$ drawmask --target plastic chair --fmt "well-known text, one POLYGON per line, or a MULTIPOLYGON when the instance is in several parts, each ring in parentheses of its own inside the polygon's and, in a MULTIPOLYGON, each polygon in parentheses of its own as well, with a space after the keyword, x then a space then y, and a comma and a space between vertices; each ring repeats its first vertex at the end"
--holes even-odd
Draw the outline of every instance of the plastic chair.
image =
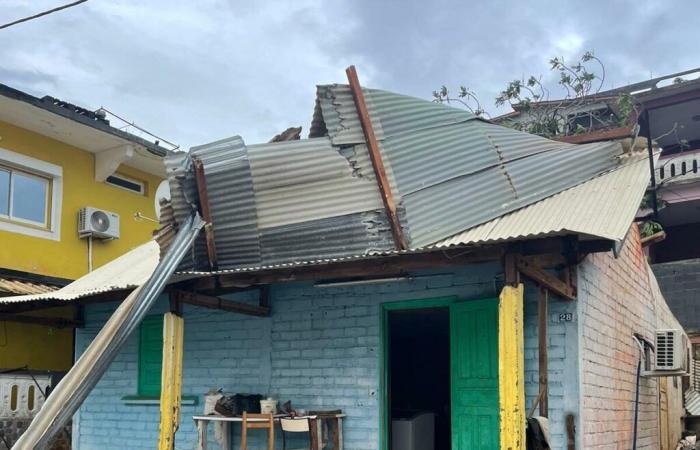
POLYGON ((280 418, 280 425, 282 430, 283 446, 283 450, 312 450, 312 441, 310 421, 309 418, 280 418), (286 434, 287 432, 294 433, 305 433, 308 435, 309 445, 306 449, 287 449, 286 434))
POLYGON ((274 418, 272 414, 260 414, 248 413, 244 411, 242 418, 242 427, 241 450, 247 450, 247 429, 268 429, 268 450, 274 450, 274 418), (255 421, 251 421, 251 419, 256 419, 255 421))

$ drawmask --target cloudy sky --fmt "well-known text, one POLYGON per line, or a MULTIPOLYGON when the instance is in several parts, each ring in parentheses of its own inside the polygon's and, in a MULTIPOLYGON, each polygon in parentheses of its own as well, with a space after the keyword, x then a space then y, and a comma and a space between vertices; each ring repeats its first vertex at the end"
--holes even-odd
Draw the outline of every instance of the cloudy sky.
MULTIPOLYGON (((185 148, 240 133, 248 143, 265 141, 289 126, 303 125, 307 130, 313 108, 315 84, 346 82, 344 68, 355 63, 363 85, 427 98, 442 84, 455 88, 463 84, 476 91, 489 112, 498 113, 492 100, 509 80, 533 74, 551 75, 547 62, 552 55, 574 60, 585 50, 591 50, 606 63, 605 89, 700 66, 697 44, 700 40, 700 4, 697 0, 571 1, 356 0, 235 1, 225 0, 91 0, 79 6, 0 31, 0 82, 40 96, 48 94, 94 109, 102 106, 185 148)), ((69 0, 0 0, 0 24, 65 3, 69 0)))

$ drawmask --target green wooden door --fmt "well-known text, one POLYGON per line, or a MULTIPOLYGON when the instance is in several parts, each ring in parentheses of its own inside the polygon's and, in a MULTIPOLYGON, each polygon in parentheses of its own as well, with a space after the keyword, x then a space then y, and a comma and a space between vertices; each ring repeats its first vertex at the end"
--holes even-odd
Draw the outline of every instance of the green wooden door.
POLYGON ((498 375, 498 299, 455 303, 450 306, 451 374, 452 450, 499 450, 499 398, 498 375))

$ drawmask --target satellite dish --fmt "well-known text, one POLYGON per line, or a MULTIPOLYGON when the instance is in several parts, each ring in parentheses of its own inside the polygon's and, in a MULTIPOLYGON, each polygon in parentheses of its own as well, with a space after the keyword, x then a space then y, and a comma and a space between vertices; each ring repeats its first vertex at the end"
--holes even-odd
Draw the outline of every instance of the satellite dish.
POLYGON ((109 229, 110 225, 110 221, 108 216, 102 211, 94 211, 90 218, 90 221, 93 229, 99 232, 105 232, 109 229))
POLYGON ((158 220, 160 220, 160 203, 161 199, 170 200, 171 198, 170 188, 168 180, 163 180, 159 185, 157 189, 156 189, 154 209, 155 209, 155 215, 158 220))

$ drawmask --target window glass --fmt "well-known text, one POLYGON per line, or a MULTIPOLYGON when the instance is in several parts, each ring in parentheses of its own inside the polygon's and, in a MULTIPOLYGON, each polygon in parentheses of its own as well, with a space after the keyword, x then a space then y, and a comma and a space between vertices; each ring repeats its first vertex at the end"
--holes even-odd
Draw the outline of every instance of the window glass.
POLYGON ((4 170, 0 168, 0 215, 9 215, 9 197, 10 175, 9 171, 4 170))
POLYGON ((18 172, 13 172, 12 177, 12 187, 11 191, 12 199, 12 217, 39 223, 45 224, 46 220, 48 181, 42 178, 18 172))

